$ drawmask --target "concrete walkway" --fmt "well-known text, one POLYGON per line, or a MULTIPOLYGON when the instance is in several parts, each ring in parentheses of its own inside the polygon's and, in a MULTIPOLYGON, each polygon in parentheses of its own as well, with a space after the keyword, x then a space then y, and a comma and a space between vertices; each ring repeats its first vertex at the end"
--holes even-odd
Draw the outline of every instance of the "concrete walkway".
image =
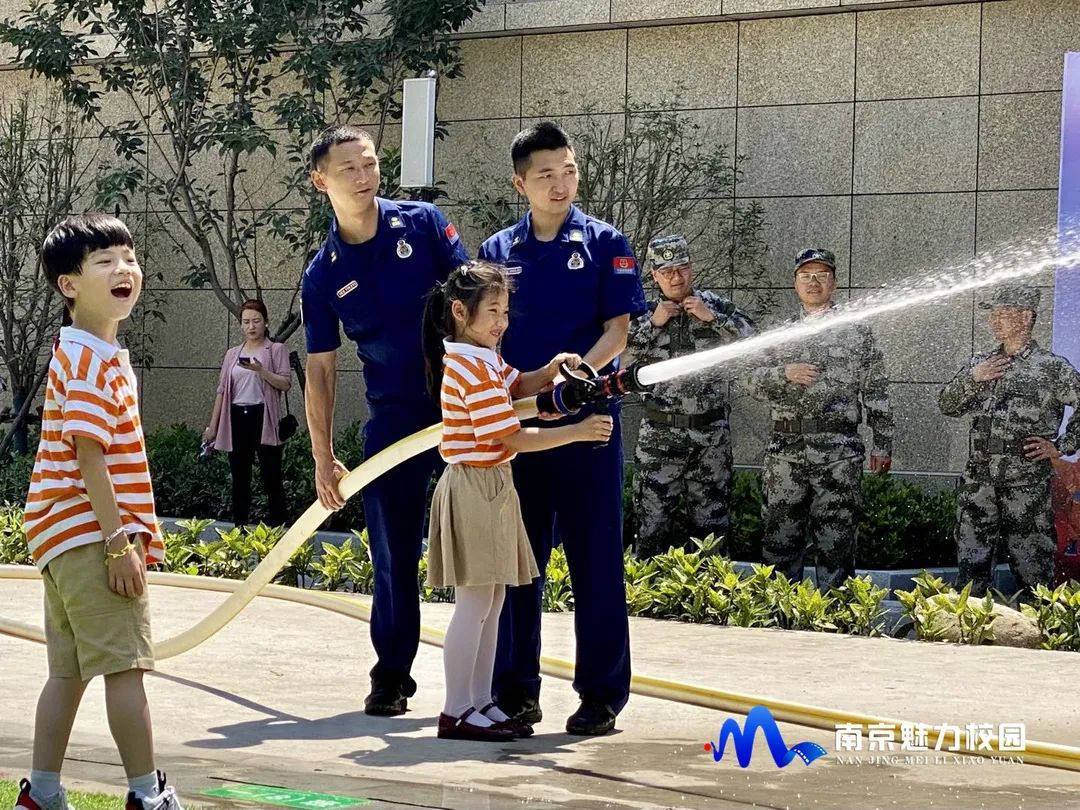
MULTIPOLYGON (((869 762, 878 752, 861 751, 862 765, 840 761, 833 733, 780 724, 787 745, 809 739, 830 752, 808 767, 797 761, 783 769, 776 768, 760 736, 751 767, 742 770, 731 753, 718 763, 702 746, 716 738, 726 713, 636 696, 621 715, 615 734, 587 740, 563 734, 564 719, 577 705, 568 682, 547 678, 543 698, 544 721, 532 739, 500 745, 438 741, 433 729, 442 701, 441 649, 422 644, 414 672, 421 688, 405 717, 385 719, 365 717, 361 707, 373 658, 366 624, 308 607, 257 599, 235 622, 195 651, 163 663, 149 683, 160 762, 189 804, 213 805, 202 791, 237 783, 254 783, 371 799, 373 808, 409 807, 482 808, 820 808, 1048 808, 1080 808, 1080 774, 1030 765, 954 762, 920 764, 903 760, 916 754, 894 748, 894 762, 869 762)), ((699 626, 632 619, 634 673, 761 696, 931 724, 1024 722, 1030 739, 1080 747, 1080 656, 1071 653, 966 647, 806 633, 699 626)), ((42 646, 0 635, 0 777, 19 778, 28 769, 34 706, 46 669, 42 646)), ((106 726, 102 689, 99 681, 90 688, 73 735, 66 780, 82 787, 117 789, 123 778, 106 726)), ((158 586, 153 593, 155 634, 167 637, 195 623, 224 596, 158 586)), ((40 624, 40 583, 0 581, 0 616, 40 624)), ((573 615, 545 616, 545 655, 573 658, 573 615)), ((453 606, 424 606, 424 624, 444 629, 453 606)))

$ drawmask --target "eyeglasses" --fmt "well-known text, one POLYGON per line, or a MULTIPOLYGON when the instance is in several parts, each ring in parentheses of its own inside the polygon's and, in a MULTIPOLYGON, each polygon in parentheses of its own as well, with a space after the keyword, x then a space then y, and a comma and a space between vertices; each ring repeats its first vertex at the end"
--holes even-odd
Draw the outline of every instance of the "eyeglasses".
POLYGON ((677 276, 689 272, 690 265, 682 265, 672 266, 661 269, 655 269, 654 272, 669 280, 673 279, 677 276))
POLYGON ((798 281, 805 283, 815 281, 823 283, 833 277, 832 271, 814 271, 812 272, 798 272, 794 275, 798 281))

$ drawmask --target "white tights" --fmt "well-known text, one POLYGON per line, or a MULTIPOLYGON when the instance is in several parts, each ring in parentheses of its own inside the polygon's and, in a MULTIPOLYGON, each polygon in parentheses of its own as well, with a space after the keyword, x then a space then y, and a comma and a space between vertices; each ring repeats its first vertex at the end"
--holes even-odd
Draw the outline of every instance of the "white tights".
MULTIPOLYGON (((467 723, 487 727, 492 721, 478 711, 491 702, 491 689, 500 615, 506 592, 506 585, 494 585, 460 586, 455 589, 455 609, 446 633, 444 645, 444 666, 446 689, 444 713, 457 718, 471 708, 478 710, 469 716, 467 723)), ((505 719, 505 715, 497 716, 490 712, 496 720, 505 719)))

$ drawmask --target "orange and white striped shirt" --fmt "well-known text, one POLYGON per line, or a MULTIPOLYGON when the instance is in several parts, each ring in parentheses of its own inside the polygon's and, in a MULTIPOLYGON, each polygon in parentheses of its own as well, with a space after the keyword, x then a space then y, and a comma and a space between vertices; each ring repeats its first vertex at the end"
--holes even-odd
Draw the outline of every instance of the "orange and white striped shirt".
POLYGON ((50 363, 39 445, 25 511, 25 528, 31 556, 41 570, 55 557, 73 548, 103 541, 102 529, 94 513, 77 460, 74 438, 85 437, 98 442, 105 449, 105 460, 125 530, 148 538, 146 561, 151 564, 164 560, 164 545, 156 514, 142 427, 138 411, 137 386, 127 351, 80 329, 64 327, 50 363))
POLYGON ((446 462, 482 467, 493 467, 511 460, 517 455, 498 440, 520 430, 520 423, 512 404, 512 391, 521 373, 510 366, 495 352, 490 349, 444 340, 443 380, 441 388, 442 432, 440 454, 446 462))

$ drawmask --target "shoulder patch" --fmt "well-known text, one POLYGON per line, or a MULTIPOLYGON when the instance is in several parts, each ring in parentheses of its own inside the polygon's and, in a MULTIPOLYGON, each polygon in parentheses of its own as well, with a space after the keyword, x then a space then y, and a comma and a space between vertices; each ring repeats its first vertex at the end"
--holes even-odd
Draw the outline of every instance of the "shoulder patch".
POLYGON ((453 243, 459 240, 459 234, 453 223, 449 223, 445 226, 444 232, 448 240, 453 243))
POLYGON ((632 274, 636 272, 636 260, 631 256, 621 256, 613 258, 613 266, 615 274, 632 274))

